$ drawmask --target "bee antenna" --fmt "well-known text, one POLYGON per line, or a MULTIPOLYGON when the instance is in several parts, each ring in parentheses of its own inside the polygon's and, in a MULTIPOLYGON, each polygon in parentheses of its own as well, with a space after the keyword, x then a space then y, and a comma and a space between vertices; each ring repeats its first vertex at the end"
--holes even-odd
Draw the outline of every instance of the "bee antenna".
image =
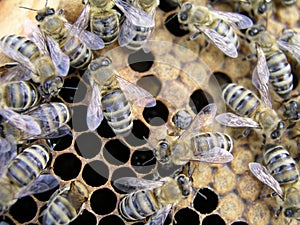
POLYGON ((33 9, 28 7, 23 6, 19 6, 19 8, 25 9, 33 11, 39 11, 37 9, 33 9))
POLYGON ((152 157, 148 160, 145 162, 144 161, 142 165, 144 166, 148 163, 152 161, 154 158, 155 160, 155 156, 152 157))
POLYGON ((46 0, 45 3, 45 8, 46 8, 48 4, 48 0, 46 0))
POLYGON ((152 149, 155 149, 155 147, 148 139, 143 136, 143 138, 149 145, 152 149))
POLYGON ((177 16, 177 13, 174 13, 176 14, 172 14, 174 15, 172 16, 166 20, 164 24, 166 25, 168 23, 177 16))

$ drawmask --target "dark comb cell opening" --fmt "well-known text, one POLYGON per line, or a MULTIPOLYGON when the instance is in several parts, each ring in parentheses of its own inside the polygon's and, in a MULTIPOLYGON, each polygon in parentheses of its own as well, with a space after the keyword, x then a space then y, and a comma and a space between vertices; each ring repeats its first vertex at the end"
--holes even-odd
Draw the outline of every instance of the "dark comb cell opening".
MULTIPOLYGON (((8 223, 6 224, 8 225, 13 225, 14 223, 12 220, 5 216, 1 216, 0 222, 3 222, 8 223)), ((5 224, 3 224, 3 225, 7 225, 5 224)), ((1 223, 0 224, 2 225, 1 223)))
POLYGON ((186 225, 188 220, 188 224, 191 225, 199 225, 200 223, 199 219, 199 215, 193 210, 189 208, 182 208, 184 209, 180 209, 175 215, 175 219, 177 223, 173 222, 174 225, 186 225))
POLYGON ((134 151, 131 158, 131 165, 132 165, 136 172, 145 174, 150 172, 154 168, 156 164, 156 160, 153 154, 153 151, 147 148, 142 148, 134 151))
POLYGON ((204 107, 210 103, 214 102, 213 101, 213 98, 206 92, 202 90, 198 89, 199 90, 194 91, 190 97, 189 105, 195 114, 199 113, 203 107, 204 107))
POLYGON ((235 222, 234 222, 230 225, 247 225, 249 224, 243 221, 237 221, 235 222))
POLYGON ((225 221, 218 215, 216 214, 211 214, 213 215, 209 215, 204 218, 202 222, 202 225, 212 225, 210 224, 219 225, 226 225, 225 221))
POLYGON ((162 85, 161 81, 154 75, 150 74, 142 77, 137 81, 137 85, 148 91, 152 96, 156 97, 160 93, 162 85))
POLYGON ((146 142, 144 138, 146 138, 146 140, 149 136, 149 129, 144 123, 139 120, 134 120, 133 123, 133 127, 131 133, 127 136, 125 138, 126 142, 131 146, 140 146, 145 144, 146 142))
POLYGON ((211 190, 207 188, 201 188, 197 193, 193 203, 194 204, 194 208, 202 214, 208 214, 212 212, 217 208, 218 204, 218 197, 216 193, 211 190))
POLYGON ((97 129, 97 133, 102 137, 107 138, 111 138, 116 136, 114 132, 110 126, 105 118, 104 117, 100 125, 97 129))
POLYGON ((121 141, 117 139, 113 139, 115 140, 111 140, 106 143, 103 149, 103 155, 106 160, 111 164, 116 165, 122 165, 128 161, 130 156, 130 149, 121 141))
POLYGON ((92 196, 91 194, 90 203, 91 207, 94 212, 99 215, 106 215, 112 212, 116 207, 117 202, 117 198, 113 191, 107 188, 102 188, 104 189, 99 189, 93 192, 92 196))
POLYGON ((174 10, 178 7, 178 3, 176 1, 164 0, 160 0, 160 3, 158 7, 165 12, 169 12, 174 10))
POLYGON ((156 106, 147 108, 144 108, 143 115, 143 116, 147 123, 151 125, 152 126, 160 126, 166 123, 169 113, 168 108, 160 101, 156 101, 156 106))
POLYGON ((216 82, 214 81, 217 81, 220 87, 220 90, 222 86, 229 83, 232 83, 232 81, 230 77, 226 74, 222 72, 214 72, 211 76, 209 80, 209 84, 214 84, 214 86, 216 82))
POLYGON ((92 213, 84 209, 81 215, 78 216, 74 221, 69 224, 72 225, 83 225, 81 224, 96 225, 97 223, 96 216, 92 213))
POLYGON ((50 145, 51 146, 53 150, 57 151, 61 151, 66 149, 70 147, 72 143, 73 138, 72 134, 71 130, 70 132, 63 136, 64 137, 49 139, 50 145))
POLYGON ((40 201, 44 202, 49 200, 52 194, 57 190, 59 186, 56 186, 56 187, 52 189, 42 193, 36 194, 33 196, 36 198, 40 201))
POLYGON ((82 164, 79 158, 77 157, 72 153, 66 153, 57 157, 54 163, 53 167, 54 173, 58 176, 63 180, 67 181, 77 177, 81 169, 81 164, 82 164))
POLYGON ((117 225, 125 225, 123 221, 119 216, 114 215, 110 215, 108 216, 107 216, 101 219, 99 223, 97 224, 100 225, 112 225, 110 224, 117 225))
POLYGON ((128 63, 131 69, 137 72, 145 72, 149 70, 152 66, 154 62, 154 56, 151 52, 147 53, 144 52, 142 48, 141 50, 135 52, 129 55, 128 59, 128 63))
POLYGON ((299 79, 297 75, 293 74, 293 90, 297 88, 299 81, 299 79))
POLYGON ((186 35, 190 32, 188 30, 182 29, 180 22, 179 24, 177 13, 175 13, 168 16, 165 21, 165 25, 169 32, 174 35, 178 37, 181 37, 186 35))
POLYGON ((86 87, 84 83, 80 82, 80 79, 76 77, 69 77, 65 79, 64 80, 64 84, 62 88, 59 93, 59 96, 63 98, 66 102, 71 103, 81 102, 84 98, 86 93, 86 87))
POLYGON ((28 196, 25 197, 20 199, 19 199, 9 210, 12 217, 19 222, 22 223, 28 222, 34 218, 37 213, 37 205, 32 197, 28 196))
POLYGON ((80 135, 76 138, 75 144, 74 146, 77 153, 79 155, 87 159, 93 158, 94 157, 98 154, 99 154, 102 144, 101 140, 100 139, 96 134, 88 132, 89 133, 84 133, 80 135))
POLYGON ((124 192, 120 190, 114 185, 114 181, 120 178, 127 177, 136 177, 136 176, 135 172, 131 169, 127 167, 122 167, 117 169, 113 172, 111 180, 111 184, 115 191, 118 193, 124 194, 124 192))
POLYGON ((78 105, 80 106, 74 106, 72 112, 73 110, 72 119, 72 126, 75 131, 79 132, 88 130, 87 124, 86 121, 87 110, 87 106, 83 105, 78 105))
POLYGON ((97 160, 95 161, 93 161, 85 165, 83 169, 82 176, 83 179, 86 183, 87 184, 91 186, 96 187, 100 186, 106 183, 108 179, 109 173, 109 169, 107 165, 101 161, 97 160))

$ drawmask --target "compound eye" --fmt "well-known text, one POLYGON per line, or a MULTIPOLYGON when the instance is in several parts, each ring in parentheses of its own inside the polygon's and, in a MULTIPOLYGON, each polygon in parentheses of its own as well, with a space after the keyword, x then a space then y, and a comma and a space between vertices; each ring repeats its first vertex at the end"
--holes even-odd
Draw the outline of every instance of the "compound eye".
POLYGON ((183 190, 182 193, 184 196, 188 196, 190 193, 190 191, 188 190, 183 190))
POLYGON ((46 11, 46 15, 51 15, 55 14, 55 10, 52 8, 48 8, 46 11))
POLYGON ((294 213, 295 212, 291 209, 287 209, 284 211, 284 215, 287 217, 292 217, 294 213))
POLYGON ((259 30, 257 28, 253 28, 249 30, 249 34, 250 36, 254 36, 258 34, 259 30))
POLYGON ((185 178, 183 176, 179 176, 177 180, 178 183, 182 185, 183 184, 185 183, 185 178))
POLYGON ((185 6, 186 9, 189 10, 192 8, 192 4, 191 3, 187 3, 185 6))
POLYGON ((282 120, 280 123, 279 121, 278 128, 279 129, 283 129, 285 126, 285 124, 282 120))
POLYGON ((272 138, 270 139, 274 139, 278 138, 279 134, 280 133, 276 130, 277 131, 272 132, 270 136, 272 138))
POLYGON ((110 58, 106 57, 102 60, 102 64, 101 62, 102 66, 107 66, 111 64, 112 62, 110 58))
POLYGON ((181 21, 186 21, 188 17, 188 14, 185 12, 183 12, 180 16, 181 21))
POLYGON ((258 13, 261 14, 265 13, 267 8, 265 3, 261 5, 258 9, 258 13))
POLYGON ((44 16, 40 14, 37 14, 35 17, 36 20, 38 21, 42 21, 44 18, 44 16))

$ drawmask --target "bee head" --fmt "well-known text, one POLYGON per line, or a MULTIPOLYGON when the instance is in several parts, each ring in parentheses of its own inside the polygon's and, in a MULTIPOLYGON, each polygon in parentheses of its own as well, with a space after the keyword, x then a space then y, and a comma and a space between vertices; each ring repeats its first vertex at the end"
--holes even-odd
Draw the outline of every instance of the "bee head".
POLYGON ((51 78, 47 80, 44 83, 40 91, 42 95, 47 95, 56 96, 59 92, 61 89, 63 85, 63 81, 62 77, 58 76, 51 78))
POLYGON ((189 178, 184 175, 185 174, 181 174, 176 177, 176 179, 178 184, 182 192, 182 195, 185 197, 189 196, 191 191, 191 187, 190 183, 189 178))
POLYGON ((55 10, 52 8, 46 7, 43 9, 38 11, 36 17, 35 17, 38 22, 40 22, 44 20, 47 16, 53 15, 55 14, 55 10))
POLYGON ((192 8, 192 4, 190 3, 184 3, 181 7, 179 12, 178 15, 179 22, 184 24, 187 23, 189 16, 189 12, 192 8))
POLYGON ((279 139, 277 138, 281 137, 283 131, 285 127, 285 123, 282 121, 280 121, 277 125, 276 131, 275 129, 273 132, 272 131, 270 135, 271 139, 279 139))
POLYGON ((170 159, 171 160, 169 156, 170 156, 170 147, 168 141, 165 139, 161 139, 163 140, 159 141, 158 146, 155 150, 155 156, 158 161, 163 164, 167 164, 170 163, 170 159))

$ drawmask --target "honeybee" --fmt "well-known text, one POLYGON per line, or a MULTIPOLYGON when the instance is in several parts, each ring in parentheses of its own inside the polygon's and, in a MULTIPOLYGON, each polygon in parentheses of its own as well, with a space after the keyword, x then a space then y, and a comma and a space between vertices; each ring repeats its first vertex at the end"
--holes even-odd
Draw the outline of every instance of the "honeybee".
POLYGON ((293 123, 294 122, 298 122, 300 118, 300 95, 294 95, 296 96, 291 96, 287 101, 283 101, 281 109, 282 108, 283 110, 283 116, 288 120, 293 123))
POLYGON ((83 11, 74 23, 73 25, 69 24, 66 19, 62 15, 63 11, 61 10, 57 13, 55 13, 55 9, 45 6, 42 10, 34 10, 37 11, 36 19, 39 23, 39 27, 41 31, 46 38, 47 41, 54 39, 59 45, 62 51, 69 57, 71 66, 76 69, 85 69, 91 61, 93 57, 93 54, 91 50, 96 50, 101 49, 105 46, 103 40, 96 35, 91 32, 85 30, 86 23, 84 20, 84 9, 83 11))
MULTIPOLYGON (((41 193, 51 189, 58 185, 58 180, 53 176, 49 174, 41 174, 45 168, 50 158, 50 150, 48 146, 44 145, 39 145, 35 144, 25 149, 19 154, 10 161, 9 164, 1 158, 0 162, 2 170, 1 171, 0 183, 1 187, 0 192, 0 211, 4 211, 6 210, 17 201, 18 198, 32 194, 41 193)), ((11 150, 10 154, 14 156, 16 152, 11 150)))
POLYGON ((299 176, 299 172, 296 163, 287 150, 282 146, 278 145, 268 144, 265 148, 264 157, 264 161, 267 167, 267 168, 260 164, 255 162, 249 164, 250 171, 252 172, 254 176, 269 187, 283 200, 279 202, 280 207, 276 212, 276 216, 279 216, 282 211, 284 216, 288 218, 300 219, 300 195, 299 176))
POLYGON ((268 18, 268 13, 271 12, 272 8, 272 0, 248 0, 242 1, 242 0, 238 2, 237 9, 240 12, 246 12, 249 17, 253 19, 256 22, 260 20, 260 18, 264 17, 268 18))
POLYGON ((239 44, 238 37, 233 28, 238 29, 245 29, 253 25, 253 23, 251 19, 243 15, 236 13, 226 12, 220 11, 216 11, 203 6, 195 5, 187 2, 183 3, 179 10, 178 17, 179 23, 183 25, 183 28, 187 29, 192 32, 194 32, 190 37, 190 39, 195 39, 202 33, 217 47, 225 54, 231 57, 236 58, 238 55, 238 50, 239 44))
POLYGON ((113 68, 111 58, 104 56, 100 56, 100 57, 92 61, 85 73, 86 76, 89 77, 92 88, 91 100, 90 100, 87 111, 87 122, 88 128, 92 131, 96 129, 100 124, 104 116, 107 120, 109 124, 116 134, 124 136, 128 135, 133 125, 131 110, 131 107, 128 100, 133 101, 136 105, 144 107, 153 107, 156 103, 154 97, 147 91, 139 87, 120 77, 117 72, 113 68))
POLYGON ((294 5, 297 1, 298 0, 280 0, 280 3, 284 6, 290 6, 294 5))
POLYGON ((216 132, 199 132, 199 129, 204 127, 210 124, 214 118, 216 114, 217 108, 215 104, 209 104, 201 110, 193 121, 188 129, 182 133, 183 134, 173 141, 171 138, 163 139, 159 141, 154 153, 158 161, 163 164, 168 164, 172 163, 176 165, 184 165, 191 161, 200 161, 212 163, 226 163, 234 159, 231 153, 233 146, 233 142, 230 136, 224 133, 216 132))
POLYGON ((71 183, 53 193, 51 197, 48 202, 47 207, 43 213, 43 225, 51 225, 64 224, 68 224, 77 218, 81 214, 84 207, 85 203, 88 199, 89 193, 85 185, 81 182, 76 180, 71 182, 71 183))
POLYGON ((52 55, 50 57, 47 46, 45 45, 44 40, 39 34, 35 32, 32 37, 33 41, 28 38, 16 35, 9 35, 5 36, 0 39, 0 48, 3 53, 20 64, 7 76, 14 76, 10 79, 19 80, 27 80, 31 78, 33 81, 40 84, 39 89, 42 96, 54 96, 58 94, 63 85, 63 80, 61 76, 67 75, 69 67, 68 58, 62 53, 57 45, 53 44, 51 48, 52 55))
POLYGON ((263 51, 260 55, 257 56, 259 62, 261 59, 261 55, 265 55, 265 58, 270 77, 269 78, 271 85, 274 90, 280 97, 285 98, 289 95, 293 88, 293 76, 291 72, 291 67, 287 60, 286 56, 280 49, 274 36, 265 30, 265 28, 260 25, 256 25, 246 30, 246 37, 254 43, 259 45, 263 51))
POLYGON ((256 67, 253 72, 252 77, 252 84, 260 91, 261 99, 251 91, 242 86, 232 83, 225 86, 222 92, 222 98, 229 108, 238 114, 238 115, 231 113, 224 113, 216 116, 216 120, 221 124, 232 127, 245 127, 254 128, 267 139, 277 140, 281 137, 283 132, 285 129, 285 124, 278 115, 275 110, 272 109, 271 97, 270 96, 268 84, 269 80, 269 72, 263 51, 258 45, 257 50, 259 60, 256 67))
POLYGON ((151 216, 151 217, 146 224, 151 224, 162 225, 172 208, 182 200, 187 198, 191 193, 192 189, 192 185, 188 178, 185 175, 181 174, 174 178, 168 177, 162 178, 161 180, 157 181, 148 180, 130 177, 125 177, 115 180, 114 183, 117 188, 125 192, 131 192, 120 201, 118 208, 121 215, 123 217, 127 220, 144 220, 147 216, 151 216))
POLYGON ((134 51, 136 51, 142 48, 147 51, 145 45, 154 29, 155 25, 155 19, 156 9, 159 4, 159 0, 151 0, 153 1, 145 0, 132 0, 132 6, 129 4, 125 7, 129 9, 133 9, 123 13, 127 16, 121 27, 118 37, 118 42, 120 46, 126 46, 127 49, 134 51), (142 18, 142 20, 137 22, 135 21, 135 17, 142 18))

